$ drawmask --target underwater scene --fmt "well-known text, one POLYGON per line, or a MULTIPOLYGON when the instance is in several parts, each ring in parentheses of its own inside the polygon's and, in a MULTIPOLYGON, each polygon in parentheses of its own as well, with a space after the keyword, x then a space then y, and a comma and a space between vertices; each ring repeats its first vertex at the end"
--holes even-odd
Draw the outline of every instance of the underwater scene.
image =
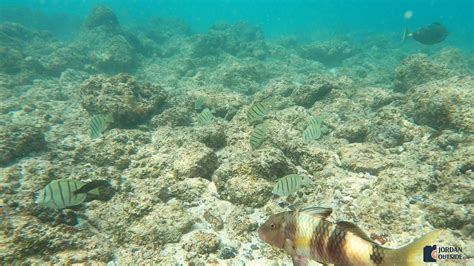
POLYGON ((0 265, 326 265, 474 265, 474 0, 292 0, 102 0, 1 0, 0 13, 0 265))

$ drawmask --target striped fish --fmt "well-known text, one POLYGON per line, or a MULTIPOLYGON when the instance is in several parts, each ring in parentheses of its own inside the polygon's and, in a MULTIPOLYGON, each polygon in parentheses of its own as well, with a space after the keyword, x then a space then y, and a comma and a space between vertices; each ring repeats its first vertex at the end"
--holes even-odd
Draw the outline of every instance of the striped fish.
POLYGON ((207 108, 205 108, 202 112, 198 114, 197 119, 198 123, 202 125, 204 125, 208 124, 212 121, 214 117, 211 111, 207 108))
POLYGON ((321 137, 322 131, 321 127, 322 123, 322 118, 312 117, 308 125, 304 131, 303 132, 303 138, 305 142, 309 142, 309 141, 317 139, 321 137))
POLYGON ((265 242, 275 247, 285 250, 292 258, 294 265, 307 265, 309 260, 313 260, 323 264, 346 265, 375 265, 379 266, 390 265, 423 265, 423 246, 428 245, 433 245, 440 234, 439 230, 433 231, 410 244, 398 249, 391 249, 383 247, 368 237, 362 230, 352 223, 343 221, 335 223, 325 220, 332 212, 330 208, 310 207, 300 210, 283 212, 272 216, 258 228, 259 237, 265 242))
POLYGON ((202 110, 204 106, 206 101, 206 97, 204 96, 200 96, 196 98, 194 105, 194 109, 197 111, 202 110))
POLYGON ((255 103, 248 109, 247 116, 249 122, 252 123, 262 120, 271 109, 272 105, 273 105, 273 101, 269 100, 261 102, 255 103))
POLYGON ((94 115, 91 120, 89 126, 88 133, 91 138, 94 139, 101 136, 103 132, 107 129, 110 124, 114 122, 112 114, 97 114, 99 115, 94 115))
POLYGON ((77 180, 61 179, 59 180, 55 180, 51 182, 42 189, 35 193, 35 203, 41 206, 56 209, 63 209, 81 204, 86 198, 88 194, 97 195, 99 194, 98 187, 108 185, 108 181, 100 180, 93 181, 86 183, 77 180))
POLYGON ((251 134, 250 139, 250 144, 253 149, 258 149, 265 139, 268 129, 268 125, 265 123, 263 123, 256 126, 251 134))
POLYGON ((272 192, 274 194, 281 196, 287 196, 299 190, 302 186, 306 186, 310 185, 310 181, 307 177, 295 174, 290 174, 279 179, 276 183, 272 192))

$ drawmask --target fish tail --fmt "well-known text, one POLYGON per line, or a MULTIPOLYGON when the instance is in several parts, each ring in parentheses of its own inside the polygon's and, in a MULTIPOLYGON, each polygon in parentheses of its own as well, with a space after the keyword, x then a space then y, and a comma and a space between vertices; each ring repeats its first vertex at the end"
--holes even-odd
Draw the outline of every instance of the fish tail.
POLYGON ((409 30, 407 29, 409 28, 405 28, 403 36, 402 40, 403 38, 403 42, 404 41, 410 37, 411 37, 411 34, 409 30))
POLYGON ((102 180, 95 180, 93 181, 92 181, 79 188, 78 190, 74 191, 74 194, 86 193, 99 194, 99 192, 96 188, 110 186, 110 184, 108 181, 102 180))
POLYGON ((388 257, 386 261, 386 265, 406 265, 410 266, 423 264, 423 248, 426 246, 430 246, 434 245, 436 241, 441 234, 442 230, 434 230, 411 243, 398 249, 390 250, 388 257))

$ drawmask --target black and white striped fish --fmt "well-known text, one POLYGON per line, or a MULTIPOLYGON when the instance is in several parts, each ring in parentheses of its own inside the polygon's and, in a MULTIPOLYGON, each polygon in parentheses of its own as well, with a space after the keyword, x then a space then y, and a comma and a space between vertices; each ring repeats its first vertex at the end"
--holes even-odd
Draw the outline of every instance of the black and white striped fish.
POLYGON ((214 118, 214 117, 211 111, 207 108, 206 108, 197 116, 197 120, 199 124, 204 125, 211 123, 214 118))
POLYGON ((299 175, 295 174, 290 174, 279 179, 276 183, 272 192, 274 194, 281 196, 287 196, 297 191, 303 186, 307 186, 311 183, 310 179, 304 176, 299 175))
POLYGON ((51 182, 42 189, 36 192, 35 193, 35 203, 41 206, 56 209, 63 209, 81 204, 86 198, 88 194, 95 195, 99 195, 99 187, 110 185, 106 180, 97 180, 86 183, 77 180, 63 179, 59 180, 55 180, 51 182))
POLYGON ((114 122, 112 114, 99 114, 93 116, 90 122, 88 132, 89 136, 93 139, 98 137, 102 135, 103 132, 107 129, 110 124, 114 122))
POLYGON ((303 138, 305 142, 309 142, 309 141, 317 139, 321 137, 322 131, 322 118, 312 117, 308 125, 304 131, 303 132, 303 138))
POLYGON ((265 101, 259 102, 253 104, 249 109, 247 113, 247 117, 249 122, 252 123, 262 120, 271 109, 273 104, 273 100, 269 100, 265 101))
POLYGON ((207 97, 205 96, 200 96, 196 98, 194 105, 194 109, 197 111, 199 111, 203 109, 206 103, 207 97))
POLYGON ((258 149, 265 139, 268 129, 268 125, 265 123, 263 123, 256 126, 251 134, 250 139, 250 144, 253 149, 258 149))

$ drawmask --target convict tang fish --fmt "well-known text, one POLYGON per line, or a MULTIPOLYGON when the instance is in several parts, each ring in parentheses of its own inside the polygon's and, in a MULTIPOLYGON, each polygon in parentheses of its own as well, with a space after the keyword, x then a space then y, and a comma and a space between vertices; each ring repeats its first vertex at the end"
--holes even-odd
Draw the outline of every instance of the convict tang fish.
POLYGON ((307 265, 310 259, 324 264, 345 265, 422 265, 422 254, 424 245, 433 245, 440 232, 436 229, 410 244, 397 249, 393 249, 382 247, 371 239, 357 226, 349 222, 331 222, 325 219, 333 212, 330 208, 311 207, 299 210, 283 212, 272 216, 258 228, 259 237, 265 242, 275 247, 285 250, 292 258, 294 265, 307 265))

